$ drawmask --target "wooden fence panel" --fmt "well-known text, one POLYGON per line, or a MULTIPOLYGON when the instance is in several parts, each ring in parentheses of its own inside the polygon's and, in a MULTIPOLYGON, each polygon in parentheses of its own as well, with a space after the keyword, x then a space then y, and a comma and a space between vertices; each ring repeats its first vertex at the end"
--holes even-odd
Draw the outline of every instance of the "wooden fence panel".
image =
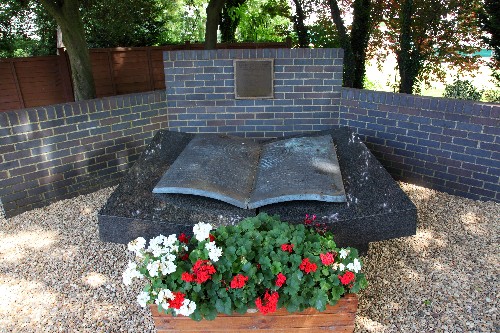
POLYGON ((57 55, 53 57, 44 57, 30 58, 26 61, 18 61, 14 62, 19 83, 25 107, 33 107, 43 105, 62 103, 67 101, 63 93, 62 78, 59 71, 57 55))
MULTIPOLYGON (((47 105, 73 101, 69 63, 64 49, 59 49, 59 56, 0 59, 0 111, 47 105)), ((171 45, 155 47, 114 48, 104 49, 93 49, 89 50, 97 97, 111 96, 123 94, 165 89, 163 61, 163 51, 172 50, 197 50, 205 48, 202 43, 188 43, 181 45, 171 45)), ((266 48, 291 47, 290 41, 286 43, 250 43, 218 44, 216 48, 266 48)))
POLYGON ((33 107, 67 102, 73 100, 71 91, 70 82, 68 78, 69 73, 66 69, 62 68, 60 62, 63 56, 30 57, 26 58, 0 59, 0 76, 2 79, 0 82, 0 111, 4 111, 16 109, 33 107))
POLYGON ((15 68, 11 62, 0 62, 0 79, 1 77, 0 86, 0 111, 16 109, 23 108, 22 98, 17 81, 17 77, 15 74, 15 68))
POLYGON ((109 52, 90 52, 90 56, 92 65, 92 70, 95 84, 96 92, 97 97, 113 96, 116 95, 116 91, 114 81, 114 77, 113 70, 110 63, 109 56, 109 52))
POLYGON ((114 72, 117 94, 124 94, 136 92, 141 92, 154 90, 150 84, 147 51, 144 49, 134 49, 132 50, 126 50, 122 51, 120 50, 112 52, 112 64, 114 72))

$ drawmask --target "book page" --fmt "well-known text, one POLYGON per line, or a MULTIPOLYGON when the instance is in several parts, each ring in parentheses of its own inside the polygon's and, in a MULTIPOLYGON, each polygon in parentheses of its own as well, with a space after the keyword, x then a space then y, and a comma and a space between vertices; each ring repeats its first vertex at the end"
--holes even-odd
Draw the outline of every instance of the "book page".
POLYGON ((264 145, 261 155, 254 188, 247 208, 255 208, 273 203, 298 200, 312 200, 330 202, 346 202, 346 197, 341 174, 334 146, 331 135, 312 137, 300 137, 281 140, 264 145))
POLYGON ((253 188, 261 148, 259 144, 250 139, 214 134, 200 134, 194 137, 163 176, 153 190, 153 193, 187 194, 203 196, 223 201, 241 208, 247 208, 249 195, 253 188))

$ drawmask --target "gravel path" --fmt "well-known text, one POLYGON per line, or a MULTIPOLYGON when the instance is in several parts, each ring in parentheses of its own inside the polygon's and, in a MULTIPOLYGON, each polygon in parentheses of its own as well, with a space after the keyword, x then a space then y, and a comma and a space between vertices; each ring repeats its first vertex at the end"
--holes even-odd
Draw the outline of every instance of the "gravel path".
MULTIPOLYGON (((498 315, 499 237, 500 204, 491 202, 478 202, 402 183, 403 189, 417 206, 419 215, 418 230, 416 236, 371 244, 369 254, 363 259, 370 286, 361 294, 355 332, 500 332, 498 315)), ((7 332, 155 332, 148 312, 137 305, 134 298, 142 286, 135 284, 130 290, 121 286, 121 275, 129 258, 125 246, 99 242, 96 213, 114 189, 108 188, 95 193, 55 203, 50 206, 25 213, 10 219, 0 218, 0 333, 7 332)))

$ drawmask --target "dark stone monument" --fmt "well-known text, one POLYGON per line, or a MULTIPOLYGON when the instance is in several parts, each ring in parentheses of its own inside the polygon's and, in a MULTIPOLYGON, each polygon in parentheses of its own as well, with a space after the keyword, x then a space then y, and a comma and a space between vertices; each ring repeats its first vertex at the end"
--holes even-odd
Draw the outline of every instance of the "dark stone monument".
POLYGON ((274 63, 273 59, 235 59, 234 62, 235 88, 235 99, 247 99, 270 98, 274 97, 273 87, 274 71, 274 63))
MULTIPOLYGON (((159 131, 98 214, 100 239, 104 241, 125 243, 140 236, 149 239, 161 233, 165 235, 183 232, 191 234, 193 225, 201 221, 211 223, 215 226, 238 223, 243 218, 262 212, 280 215, 281 219, 293 223, 302 223, 306 213, 318 215, 318 221, 334 232, 336 242, 340 246, 355 246, 363 250, 369 242, 413 235, 416 233, 416 223, 417 215, 415 206, 361 141, 346 127, 296 136, 287 139, 319 137, 330 135, 335 146, 347 202, 292 201, 269 204, 256 209, 243 209, 216 199, 184 194, 152 194, 153 189, 160 179, 195 136, 194 134, 164 131, 159 131)), ((276 139, 266 143, 277 143, 283 139, 276 139)))

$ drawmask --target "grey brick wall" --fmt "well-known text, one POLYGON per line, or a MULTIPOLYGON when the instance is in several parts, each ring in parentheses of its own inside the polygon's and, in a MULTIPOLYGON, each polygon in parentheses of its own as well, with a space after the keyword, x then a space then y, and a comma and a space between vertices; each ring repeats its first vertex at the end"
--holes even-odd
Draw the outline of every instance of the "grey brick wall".
POLYGON ((204 132, 237 134, 248 137, 276 137, 291 133, 326 129, 338 124, 342 77, 342 63, 343 51, 338 49, 248 49, 246 50, 220 50, 170 51, 164 52, 165 75, 170 128, 174 130, 199 133, 204 132), (274 58, 274 99, 236 100, 234 94, 234 78, 233 59, 252 59, 255 58, 274 58))
POLYGON ((0 198, 7 217, 54 201, 89 192, 118 183, 121 177, 159 128, 168 128, 175 131, 227 133, 256 138, 273 137, 346 125, 354 128, 371 150, 395 178, 474 199, 500 201, 500 105, 345 88, 341 88, 342 64, 342 50, 333 49, 263 49, 259 50, 176 51, 164 53, 167 92, 158 91, 0 113, 0 198), (237 58, 275 58, 275 99, 234 100, 233 61, 237 58))
POLYGON ((115 184, 134 161, 152 136, 159 128, 167 128, 167 121, 165 92, 156 91, 114 97, 6 112, 0 112, 0 197, 6 216, 11 216, 30 209, 46 205, 53 201, 71 197, 115 184))
POLYGON ((453 194, 475 199, 500 201, 500 105, 457 100, 343 88, 340 111, 340 124, 355 128, 357 132, 394 178, 423 185, 453 194))

